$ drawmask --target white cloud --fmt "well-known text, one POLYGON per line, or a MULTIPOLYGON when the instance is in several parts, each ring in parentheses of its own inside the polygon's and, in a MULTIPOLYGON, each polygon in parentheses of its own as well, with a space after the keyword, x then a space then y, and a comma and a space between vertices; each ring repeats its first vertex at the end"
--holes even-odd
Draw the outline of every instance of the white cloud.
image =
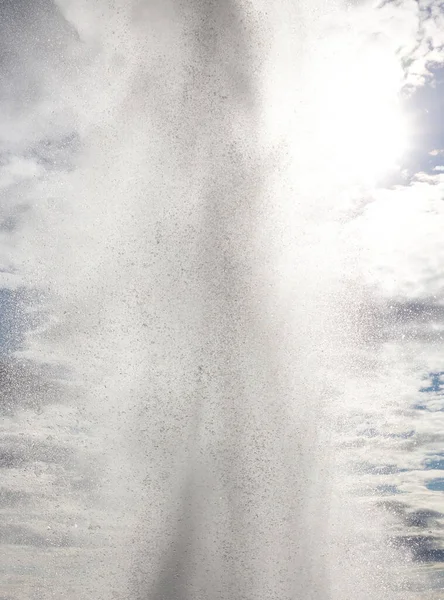
POLYGON ((441 229, 444 225, 444 209, 442 200, 444 196, 444 176, 440 174, 432 175, 420 173, 410 185, 398 186, 393 189, 380 189, 375 191, 372 201, 368 203, 362 215, 351 227, 357 227, 362 241, 362 257, 366 265, 365 276, 370 284, 377 286, 385 297, 409 299, 433 298, 436 302, 444 301, 440 265, 444 259, 444 245, 441 240, 441 229))
POLYGON ((349 12, 348 16, 353 25, 357 39, 364 39, 369 36, 373 36, 373 40, 378 44, 383 44, 395 54, 402 65, 405 72, 405 83, 415 88, 432 79, 431 68, 444 62, 443 42, 442 13, 436 0, 428 0, 424 2, 418 2, 414 0, 402 0, 398 2, 380 2, 378 9, 373 2, 366 2, 349 12))
MULTIPOLYGON (((441 476, 442 471, 432 469, 424 470, 428 460, 443 454, 443 393, 419 391, 432 384, 423 379, 427 374, 443 371, 442 352, 444 289, 442 266, 444 259, 444 244, 442 233, 444 222, 444 180, 441 174, 418 173, 408 185, 399 185, 390 189, 376 189, 368 197, 359 215, 349 222, 351 237, 360 239, 360 257, 361 281, 366 283, 377 310, 373 326, 378 329, 369 339, 367 360, 374 362, 371 374, 360 375, 354 385, 349 379, 347 396, 356 398, 354 409, 355 418, 347 422, 347 447, 356 449, 345 454, 364 469, 353 481, 362 491, 367 486, 371 498, 378 500, 378 489, 384 490, 385 497, 401 505, 406 515, 435 511, 441 516, 436 523, 429 522, 428 533, 434 537, 433 544, 437 551, 426 556, 439 556, 444 543, 440 524, 443 518, 441 493, 427 488, 427 484, 441 476)), ((398 524, 398 532, 406 536, 419 534, 408 519, 398 524)))

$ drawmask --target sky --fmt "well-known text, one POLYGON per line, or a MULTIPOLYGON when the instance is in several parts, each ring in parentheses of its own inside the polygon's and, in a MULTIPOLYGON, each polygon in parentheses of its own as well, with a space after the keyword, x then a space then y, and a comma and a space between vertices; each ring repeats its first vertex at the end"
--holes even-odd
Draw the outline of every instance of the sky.
POLYGON ((376 599, 439 600, 444 588, 444 368, 442 352, 444 284, 444 3, 439 0, 273 2, 181 3, 166 1, 9 0, 0 7, 0 387, 1 391, 0 458, 0 599, 5 600, 68 598, 210 597, 266 598, 268 586, 282 598, 376 599))

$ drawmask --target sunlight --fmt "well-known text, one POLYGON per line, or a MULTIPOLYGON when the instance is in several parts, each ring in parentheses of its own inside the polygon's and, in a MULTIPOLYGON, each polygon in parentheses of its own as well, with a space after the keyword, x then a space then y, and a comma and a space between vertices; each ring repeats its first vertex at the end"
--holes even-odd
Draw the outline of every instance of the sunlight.
POLYGON ((402 110, 399 95, 402 74, 398 65, 375 43, 350 51, 349 39, 335 41, 336 48, 326 48, 330 51, 328 58, 323 58, 323 65, 317 90, 315 142, 329 174, 337 184, 375 184, 377 180, 397 169, 400 160, 408 145, 408 124, 402 110))

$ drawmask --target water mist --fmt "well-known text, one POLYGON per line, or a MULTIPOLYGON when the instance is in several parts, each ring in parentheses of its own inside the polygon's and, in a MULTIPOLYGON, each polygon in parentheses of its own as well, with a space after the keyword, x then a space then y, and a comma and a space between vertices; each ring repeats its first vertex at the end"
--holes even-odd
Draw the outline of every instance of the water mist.
POLYGON ((349 494, 341 455, 340 424, 349 410, 346 384, 370 370, 366 348, 373 325, 355 267, 360 244, 344 231, 351 205, 343 196, 344 182, 325 175, 317 114, 313 109, 319 87, 315 66, 326 60, 322 43, 326 21, 340 19, 346 8, 328 0, 262 2, 195 0, 108 1, 58 0, 55 5, 42 1, 30 5, 20 2, 9 8, 11 23, 21 19, 22 38, 6 42, 12 53, 18 46, 25 59, 20 69, 38 71, 37 98, 27 112, 36 123, 27 147, 35 149, 41 139, 51 139, 54 165, 27 182, 18 205, 27 205, 11 256, 21 279, 17 286, 34 291, 24 310, 31 325, 19 357, 23 363, 46 365, 40 377, 51 381, 49 396, 42 391, 32 426, 37 438, 56 440, 70 451, 63 465, 47 467, 43 496, 60 499, 34 504, 35 527, 64 531, 61 541, 37 551, 35 560, 45 574, 27 591, 10 582, 11 597, 180 600, 340 600, 396 597, 389 584, 397 557, 384 549, 384 517, 375 513, 372 534, 364 525, 370 514, 349 494))

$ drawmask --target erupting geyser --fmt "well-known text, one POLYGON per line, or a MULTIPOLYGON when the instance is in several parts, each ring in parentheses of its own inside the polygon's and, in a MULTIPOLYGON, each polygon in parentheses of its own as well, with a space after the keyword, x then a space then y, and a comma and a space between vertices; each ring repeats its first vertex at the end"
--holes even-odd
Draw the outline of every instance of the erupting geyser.
MULTIPOLYGON (((398 158, 400 126, 390 85, 378 96, 373 120, 364 129, 362 162, 356 159, 357 124, 368 78, 353 84, 358 68, 337 49, 347 33, 335 28, 347 10, 331 1, 155 0, 61 0, 6 2, 9 32, 2 42, 20 73, 13 81, 32 81, 27 91, 13 86, 12 97, 36 96, 23 111, 23 137, 17 126, 15 143, 27 148, 29 175, 16 206, 26 206, 13 255, 21 286, 44 293, 46 324, 28 335, 22 359, 67 368, 70 375, 52 376, 51 398, 42 400, 35 433, 71 449, 62 465, 47 467, 44 495, 63 499, 45 505, 42 527, 62 528, 65 536, 34 558, 45 573, 27 597, 147 600, 378 600, 396 597, 390 586, 393 552, 385 552, 382 518, 375 515, 371 532, 365 524, 369 516, 349 494, 340 458, 340 418, 347 419, 347 384, 367 368, 362 348, 371 324, 354 264, 359 242, 342 233, 353 204, 349 187, 382 172, 377 126, 386 133, 384 162, 398 158), (333 77, 349 67, 350 76, 333 77)), ((373 86, 393 79, 376 76, 386 62, 364 55, 373 86)))

